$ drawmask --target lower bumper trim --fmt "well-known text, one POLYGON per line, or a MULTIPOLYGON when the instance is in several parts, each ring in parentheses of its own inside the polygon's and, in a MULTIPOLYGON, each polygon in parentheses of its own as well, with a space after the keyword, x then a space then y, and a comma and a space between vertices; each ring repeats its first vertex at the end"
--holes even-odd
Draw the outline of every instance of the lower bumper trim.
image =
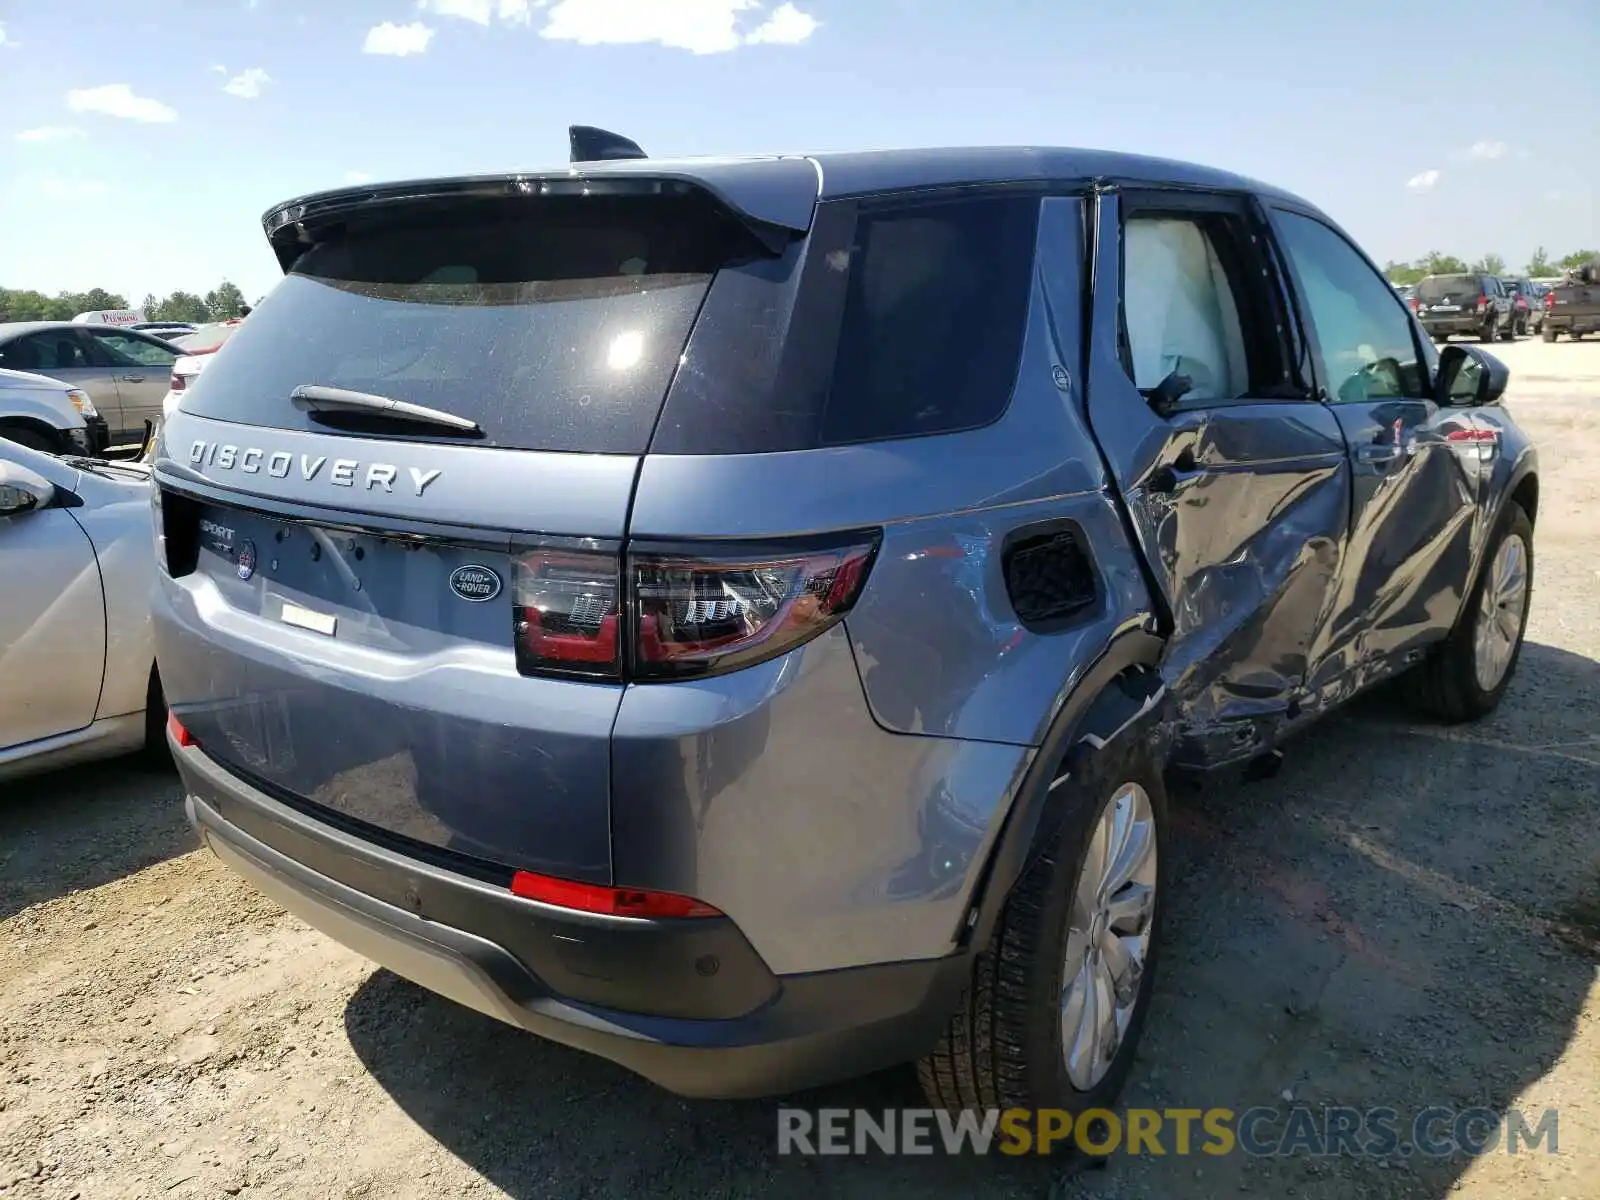
MULTIPOLYGON (((782 978, 776 999, 751 1014, 729 1019, 666 1017, 619 1011, 559 996, 504 947, 469 930, 434 921, 343 884, 291 858, 230 821, 188 785, 187 812, 207 845, 219 858, 294 915, 372 961, 432 991, 503 1022, 611 1060, 681 1095, 708 1098, 744 1098, 775 1095, 858 1075, 919 1057, 934 1046, 970 977, 970 960, 964 953, 933 961, 895 963, 782 978)), ((219 769, 196 748, 173 748, 187 786, 202 763, 208 776, 219 769)))

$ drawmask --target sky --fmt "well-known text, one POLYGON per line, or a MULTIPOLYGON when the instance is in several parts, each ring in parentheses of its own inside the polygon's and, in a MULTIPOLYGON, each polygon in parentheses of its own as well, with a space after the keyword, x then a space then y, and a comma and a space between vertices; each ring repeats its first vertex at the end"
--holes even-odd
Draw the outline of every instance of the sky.
POLYGON ((1519 269, 1538 245, 1555 254, 1600 246, 1600 12, 1597 0, 1451 0, 1279 0, 1098 0, 110 0, 0 0, 0 285, 56 292, 101 286, 129 297, 209 289, 228 277, 255 300, 279 277, 258 224, 263 210, 295 195, 352 182, 561 166, 569 123, 614 128, 657 156, 981 144, 1081 146, 1164 155, 1234 170, 1295 191, 1329 211, 1380 262, 1440 250, 1470 259, 1495 251, 1519 269))

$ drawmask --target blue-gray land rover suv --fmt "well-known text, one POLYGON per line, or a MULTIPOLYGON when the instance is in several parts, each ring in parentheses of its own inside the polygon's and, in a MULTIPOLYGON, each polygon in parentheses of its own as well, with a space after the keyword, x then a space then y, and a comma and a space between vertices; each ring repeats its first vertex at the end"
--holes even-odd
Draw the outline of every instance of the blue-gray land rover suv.
POLYGON ((214 852, 292 912, 396 973, 501 1020, 607 1057, 686 1095, 764 1095, 914 1060, 932 1103, 952 1109, 1103 1105, 1127 1075, 1152 985, 1170 854, 1164 772, 1252 763, 1330 707, 1393 675, 1441 719, 1468 720, 1494 708, 1513 674, 1529 606, 1538 486, 1534 451, 1499 403, 1507 371, 1479 347, 1435 349, 1378 270, 1330 218, 1291 194, 1211 169, 1121 154, 1049 149, 977 149, 684 161, 615 156, 540 172, 347 188, 283 203, 263 219, 284 276, 166 421, 158 454, 158 660, 191 818, 214 852))

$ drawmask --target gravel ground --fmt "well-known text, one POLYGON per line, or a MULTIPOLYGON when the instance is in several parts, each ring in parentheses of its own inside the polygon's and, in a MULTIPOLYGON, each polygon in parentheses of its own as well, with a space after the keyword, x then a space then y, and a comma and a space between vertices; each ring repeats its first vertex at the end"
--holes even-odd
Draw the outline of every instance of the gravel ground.
MULTIPOLYGON (((194 845, 174 778, 116 762, 9 785, 0 794, 0 1197, 509 1196, 1155 1196, 1600 1198, 1600 537, 1600 343, 1504 346, 1514 373, 1510 405, 1541 444, 1543 475, 1535 603, 1518 677, 1498 714, 1465 730, 1416 723, 1384 695, 1364 700, 1293 742, 1280 775, 1257 784, 1222 778, 1176 792, 1182 840, 1155 1008, 1126 1102, 1192 1108, 1301 1102, 1417 1111, 1431 1104, 1559 1111, 1560 1152, 1448 1159, 1117 1158, 1109 1164, 776 1157, 774 1103, 683 1102, 607 1064, 497 1025, 373 968, 257 897, 194 845)), ((876 1108, 919 1102, 908 1072, 892 1072, 799 1098, 805 1105, 876 1108)))

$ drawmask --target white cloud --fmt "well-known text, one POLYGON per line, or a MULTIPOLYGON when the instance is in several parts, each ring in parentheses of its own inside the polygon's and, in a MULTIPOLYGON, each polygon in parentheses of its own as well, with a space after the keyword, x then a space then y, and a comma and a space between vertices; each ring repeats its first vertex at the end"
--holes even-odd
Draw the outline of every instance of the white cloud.
POLYGON ((381 55, 404 56, 424 53, 435 31, 421 22, 415 22, 405 25, 397 25, 391 22, 384 22, 369 29, 362 47, 364 53, 381 55))
POLYGON ((1473 159, 1490 160, 1502 157, 1510 147, 1504 141, 1483 140, 1475 143, 1469 148, 1468 153, 1473 159))
POLYGON ((12 45, 16 45, 16 43, 8 39, 4 23, 0 23, 0 46, 12 45))
POLYGON ((344 178, 345 182, 351 184, 360 184, 370 181, 373 177, 370 173, 358 170, 350 170, 345 173, 344 178))
POLYGON ((1437 169, 1428 169, 1414 176, 1406 182, 1406 187, 1411 190, 1420 192, 1429 190, 1436 185, 1441 176, 1441 171, 1437 169))
MULTIPOLYGON (((498 0, 498 9, 501 20, 512 24, 527 24, 531 21, 530 0, 498 0)), ((537 0, 536 7, 544 7, 550 0, 537 0)))
POLYGON ((227 81, 223 86, 223 91, 238 98, 251 99, 259 97, 263 86, 270 81, 270 77, 264 69, 252 67, 245 70, 227 81))
POLYGON ((48 177, 40 181, 40 192, 50 199, 67 199, 103 195, 109 190, 103 181, 95 180, 64 180, 52 177, 48 177))
POLYGON ((747 43, 796 44, 806 41, 821 24, 813 17, 798 10, 791 2, 778 5, 769 18, 744 39, 747 43))
POLYGON ((211 73, 225 75, 227 74, 227 69, 224 65, 215 63, 208 66, 207 70, 211 73))
POLYGON ((156 123, 167 123, 177 120, 177 112, 162 102, 135 94, 126 84, 116 83, 93 88, 70 90, 67 95, 68 108, 76 112, 91 112, 136 121, 156 123))
POLYGON ((18 142, 29 143, 44 143, 82 137, 84 132, 77 127, 53 125, 55 126, 43 126, 18 132, 14 136, 18 142))
POLYGON ((418 9, 440 16, 454 17, 471 21, 484 26, 488 25, 494 10, 494 0, 419 0, 418 9))
POLYGON ((761 10, 758 0, 559 0, 548 8, 547 22, 540 35, 548 39, 573 41, 584 45, 656 43, 701 54, 728 52, 750 42, 803 42, 817 26, 816 20, 788 3, 783 3, 747 37, 738 27, 738 14, 761 10))

